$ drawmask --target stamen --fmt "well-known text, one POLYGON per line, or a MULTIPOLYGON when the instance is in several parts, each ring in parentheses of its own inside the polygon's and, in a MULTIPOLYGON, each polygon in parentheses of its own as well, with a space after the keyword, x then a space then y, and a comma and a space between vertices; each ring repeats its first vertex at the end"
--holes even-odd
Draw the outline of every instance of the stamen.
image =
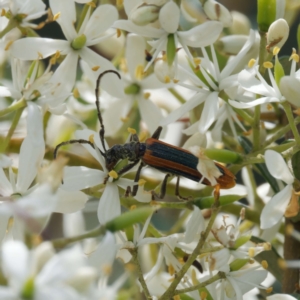
POLYGON ((144 95, 144 99, 149 99, 149 98, 151 94, 149 92, 145 92, 147 93, 144 93, 143 97, 144 95))
POLYGON ((275 48, 274 46, 273 52, 274 57, 275 56, 279 53, 280 49, 280 48, 276 46, 275 48))
POLYGON ((138 181, 138 186, 141 186, 145 185, 146 181, 147 180, 141 179, 138 181))
POLYGON ((59 12, 53 16, 53 21, 55 21, 60 17, 61 13, 59 12))
POLYGON ((133 135, 136 134, 136 130, 132 128, 127 128, 127 130, 129 133, 133 135))
POLYGON ((268 267, 268 264, 266 260, 263 260, 261 263, 262 267, 265 269, 269 268, 268 267))
POLYGON ((115 171, 113 170, 109 172, 108 175, 114 179, 117 179, 118 177, 118 173, 115 171))
POLYGON ((94 144, 94 134, 91 134, 89 137, 89 141, 94 144))
POLYGON ((100 66, 96 66, 92 67, 92 70, 95 71, 99 70, 100 66))
POLYGON ((119 29, 117 29, 117 37, 118 39, 121 35, 121 30, 119 29))
POLYGON ((255 59, 250 59, 250 61, 248 63, 248 67, 251 68, 255 65, 256 61, 255 59))
POLYGON ((268 69, 273 68, 273 64, 271 62, 267 61, 263 63, 264 68, 268 69))

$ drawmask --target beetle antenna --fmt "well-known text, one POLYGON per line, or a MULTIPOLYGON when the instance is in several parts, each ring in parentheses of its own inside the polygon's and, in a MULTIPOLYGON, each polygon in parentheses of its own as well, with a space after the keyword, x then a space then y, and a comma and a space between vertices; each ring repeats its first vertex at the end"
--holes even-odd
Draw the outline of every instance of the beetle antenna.
POLYGON ((117 71, 113 70, 107 70, 99 74, 98 78, 97 78, 95 91, 97 112, 99 122, 101 127, 99 133, 100 138, 105 154, 107 150, 106 150, 104 138, 105 130, 103 122, 103 119, 100 111, 99 92, 100 81, 103 76, 108 73, 112 73, 116 74, 121 80, 121 77, 119 73, 117 71))

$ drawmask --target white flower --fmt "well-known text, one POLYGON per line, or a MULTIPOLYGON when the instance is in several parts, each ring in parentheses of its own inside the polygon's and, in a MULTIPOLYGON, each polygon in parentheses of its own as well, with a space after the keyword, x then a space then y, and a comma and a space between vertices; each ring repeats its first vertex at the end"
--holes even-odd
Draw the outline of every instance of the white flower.
POLYGON ((126 119, 134 103, 137 102, 141 117, 146 124, 150 132, 154 132, 157 128, 160 121, 163 117, 161 111, 151 100, 151 90, 164 87, 164 85, 158 81, 154 73, 145 77, 143 73, 145 59, 144 55, 144 51, 146 47, 145 39, 143 37, 133 34, 129 34, 127 37, 125 57, 127 70, 121 73, 123 86, 124 86, 125 96, 117 100, 110 104, 103 114, 106 135, 113 135, 119 130, 124 123, 122 120, 126 119))
POLYGON ((282 102, 286 100, 284 96, 282 95, 273 75, 270 68, 268 68, 268 72, 271 83, 271 85, 269 85, 260 73, 258 69, 260 67, 256 64, 252 69, 248 70, 242 70, 238 76, 238 81, 242 88, 249 92, 259 95, 263 96, 258 98, 253 97, 255 100, 244 99, 245 102, 241 102, 230 100, 229 99, 229 103, 234 107, 242 109, 249 108, 262 104, 266 103, 277 102, 282 102))
POLYGON ((243 299, 243 295, 249 291, 256 287, 259 288, 264 288, 258 284, 263 282, 267 275, 269 271, 262 269, 256 270, 261 267, 258 265, 255 266, 241 269, 237 271, 233 271, 226 273, 226 279, 222 280, 216 284, 214 283, 206 287, 210 293, 213 299, 243 299))
POLYGON ((252 31, 247 42, 238 54, 220 71, 214 48, 211 47, 213 61, 211 62, 205 48, 201 48, 204 56, 199 65, 200 71, 206 81, 202 80, 190 69, 180 68, 195 85, 195 86, 179 82, 178 84, 197 92, 195 95, 179 108, 168 115, 160 124, 163 126, 175 121, 194 108, 204 102, 204 107, 199 121, 193 124, 190 128, 189 134, 195 133, 197 131, 203 133, 207 131, 212 124, 216 121, 215 130, 215 139, 220 139, 221 132, 221 128, 225 120, 228 119, 231 129, 235 134, 235 130, 233 120, 243 128, 242 124, 238 121, 236 114, 229 105, 226 104, 219 96, 220 91, 224 91, 230 94, 231 90, 238 87, 237 75, 233 73, 236 67, 255 43, 256 38, 254 30, 252 31))
POLYGON ((299 62, 299 56, 296 52, 294 48, 290 59, 292 62, 290 73, 290 75, 282 77, 280 81, 280 89, 282 93, 282 94, 289 102, 297 107, 300 107, 300 70, 299 68, 296 72, 296 66, 299 62))
POLYGON ((66 90, 65 86, 55 83, 56 79, 55 80, 56 75, 49 71, 48 67, 43 74, 38 77, 38 73, 40 68, 40 65, 38 61, 33 62, 32 69, 23 62, 18 59, 13 58, 11 59, 12 75, 12 84, 5 82, 3 86, 0 87, 0 97, 11 97, 17 100, 33 101, 43 109, 41 110, 48 110, 56 115, 59 110, 65 111, 65 106, 60 104, 70 95, 70 91, 66 90))
MULTIPOLYGON (((66 55, 64 60, 55 72, 55 78, 51 78, 53 82, 64 86, 66 90, 71 91, 75 83, 78 58, 79 56, 88 63, 91 69, 95 70, 95 80, 99 73, 109 69, 116 69, 110 62, 93 51, 88 47, 98 43, 106 39, 105 32, 113 23, 117 19, 118 15, 116 8, 111 5, 100 5, 90 17, 91 9, 89 9, 78 33, 73 26, 76 20, 75 5, 74 0, 67 0, 63 1, 55 0, 51 0, 50 6, 54 14, 61 14, 57 21, 61 27, 67 40, 56 40, 44 38, 25 38, 14 42, 11 48, 12 55, 23 60, 34 60, 47 57, 58 52, 61 55, 66 55)), ((111 94, 122 97, 123 92, 119 85, 119 80, 114 74, 108 74, 103 80, 103 87, 108 90, 111 94)))
POLYGON ((11 14, 11 18, 14 18, 19 21, 21 26, 24 27, 30 27, 34 28, 38 27, 38 25, 30 22, 31 21, 39 18, 48 12, 44 9, 46 9, 46 5, 40 0, 10 0, 7 8, 8 8, 11 14))
MULTIPOLYGON (((103 151, 102 145, 100 141, 99 134, 93 131, 85 129, 87 130, 76 131, 75 135, 77 139, 83 139, 88 140, 90 136, 94 136, 94 140, 95 150, 89 145, 83 144, 83 145, 101 165, 103 169, 103 171, 95 169, 91 169, 83 167, 65 167, 64 182, 61 188, 67 191, 77 191, 104 183, 104 181, 108 176, 109 178, 106 183, 105 188, 100 200, 97 213, 100 224, 105 224, 105 223, 121 214, 120 200, 118 186, 125 190, 128 186, 133 187, 133 181, 125 178, 119 178, 114 181, 112 177, 109 177, 109 172, 106 167, 105 161, 99 150, 103 151)), ((151 193, 138 193, 135 198, 139 201, 144 202, 150 202, 151 198, 151 193)))
POLYGON ((43 244, 39 246, 44 248, 44 255, 41 254, 38 248, 34 251, 30 252, 23 243, 16 241, 8 241, 3 245, 2 254, 2 269, 8 281, 8 287, 1 286, 0 291, 0 299, 6 299, 17 300, 24 297, 37 300, 53 299, 78 300, 82 299, 81 294, 87 293, 90 299, 98 300, 96 291, 93 285, 97 275, 95 268, 89 266, 84 256, 81 251, 80 247, 75 247, 63 251, 58 254, 54 255, 49 252, 49 247, 45 248, 43 244), (73 284, 81 277, 81 284, 74 287, 73 284), (85 274, 84 281, 82 276, 83 272, 85 274), (45 251, 49 254, 45 256, 45 251))
POLYGON ((169 36, 174 34, 175 44, 175 48, 182 47, 193 64, 193 58, 188 47, 204 47, 209 45, 216 41, 223 28, 222 23, 215 21, 209 21, 195 27, 187 31, 178 31, 180 15, 180 8, 172 1, 168 1, 161 9, 159 15, 159 20, 161 28, 157 29, 149 25, 145 26, 137 26, 132 21, 126 20, 119 20, 114 23, 114 27, 146 37, 156 39, 148 42, 152 47, 151 54, 152 54, 152 58, 146 66, 145 71, 148 69, 151 64, 158 56, 161 51, 166 51, 169 36))
POLYGON ((283 190, 282 190, 274 196, 272 198, 265 206, 262 211, 260 218, 260 225, 262 229, 266 229, 275 226, 279 222, 280 222, 290 201, 292 195, 294 178, 289 169, 287 165, 281 155, 276 152, 272 150, 267 150, 265 153, 265 159, 267 167, 272 176, 285 182, 286 184, 283 190))

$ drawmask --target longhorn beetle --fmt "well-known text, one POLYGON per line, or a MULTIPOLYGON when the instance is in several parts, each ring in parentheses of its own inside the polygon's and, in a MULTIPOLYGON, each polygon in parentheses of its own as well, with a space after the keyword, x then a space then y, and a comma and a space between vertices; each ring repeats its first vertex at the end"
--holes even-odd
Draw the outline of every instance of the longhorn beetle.
MULTIPOLYGON (((140 162, 141 162, 136 173, 134 182, 138 182, 142 168, 147 165, 166 173, 167 173, 162 183, 160 194, 157 196, 161 199, 165 196, 167 180, 170 175, 177 175, 177 180, 175 193, 177 197, 184 198, 179 195, 179 180, 180 176, 187 178, 194 181, 199 182, 203 177, 201 173, 197 170, 198 158, 188 151, 183 149, 158 140, 163 127, 158 127, 151 137, 144 142, 140 142, 137 134, 132 134, 129 142, 122 145, 117 144, 106 150, 104 138, 105 132, 102 116, 100 111, 99 94, 99 87, 101 78, 108 73, 114 73, 120 78, 119 73, 113 70, 108 70, 101 73, 97 79, 95 92, 97 113, 101 128, 99 132, 101 143, 103 147, 103 151, 99 150, 105 161, 108 171, 112 170, 120 160, 126 159, 130 162, 117 172, 118 176, 122 175, 131 169, 140 162)), ((219 189, 229 189, 235 185, 235 176, 226 168, 215 161, 215 165, 222 174, 217 180, 216 193, 218 194, 219 189)), ((94 144, 88 140, 80 139, 63 142, 57 145, 54 151, 54 158, 56 158, 58 149, 63 145, 76 143, 87 144, 94 148, 94 144)), ((135 196, 139 187, 137 184, 133 186, 132 195, 135 196)), ((206 185, 211 186, 210 180, 203 178, 202 183, 206 185)), ((153 196, 157 195, 153 191, 153 196)))

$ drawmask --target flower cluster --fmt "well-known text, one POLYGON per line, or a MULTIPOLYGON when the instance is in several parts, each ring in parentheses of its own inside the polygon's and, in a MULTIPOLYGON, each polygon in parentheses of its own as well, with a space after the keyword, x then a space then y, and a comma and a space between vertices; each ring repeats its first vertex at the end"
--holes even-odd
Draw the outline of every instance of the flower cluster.
POLYGON ((284 265, 288 279, 289 261, 298 260, 298 250, 288 233, 284 233, 284 219, 289 228, 299 228, 300 152, 300 135, 297 126, 300 122, 300 92, 299 45, 287 46, 290 28, 300 7, 297 1, 258 1, 257 30, 251 28, 251 23, 245 14, 232 11, 215 0, 134 0, 101 1, 75 0, 49 0, 49 7, 41 0, 2 0, 0 4, 0 71, 0 246, 1 252, 0 299, 105 299, 134 298, 139 293, 148 299, 179 299, 180 295, 188 299, 255 299, 253 293, 260 291, 272 292, 270 277, 282 282, 285 295, 272 294, 266 299, 290 299, 296 281, 289 286, 280 269, 284 265), (290 54, 289 60, 283 56, 284 46, 290 54))

